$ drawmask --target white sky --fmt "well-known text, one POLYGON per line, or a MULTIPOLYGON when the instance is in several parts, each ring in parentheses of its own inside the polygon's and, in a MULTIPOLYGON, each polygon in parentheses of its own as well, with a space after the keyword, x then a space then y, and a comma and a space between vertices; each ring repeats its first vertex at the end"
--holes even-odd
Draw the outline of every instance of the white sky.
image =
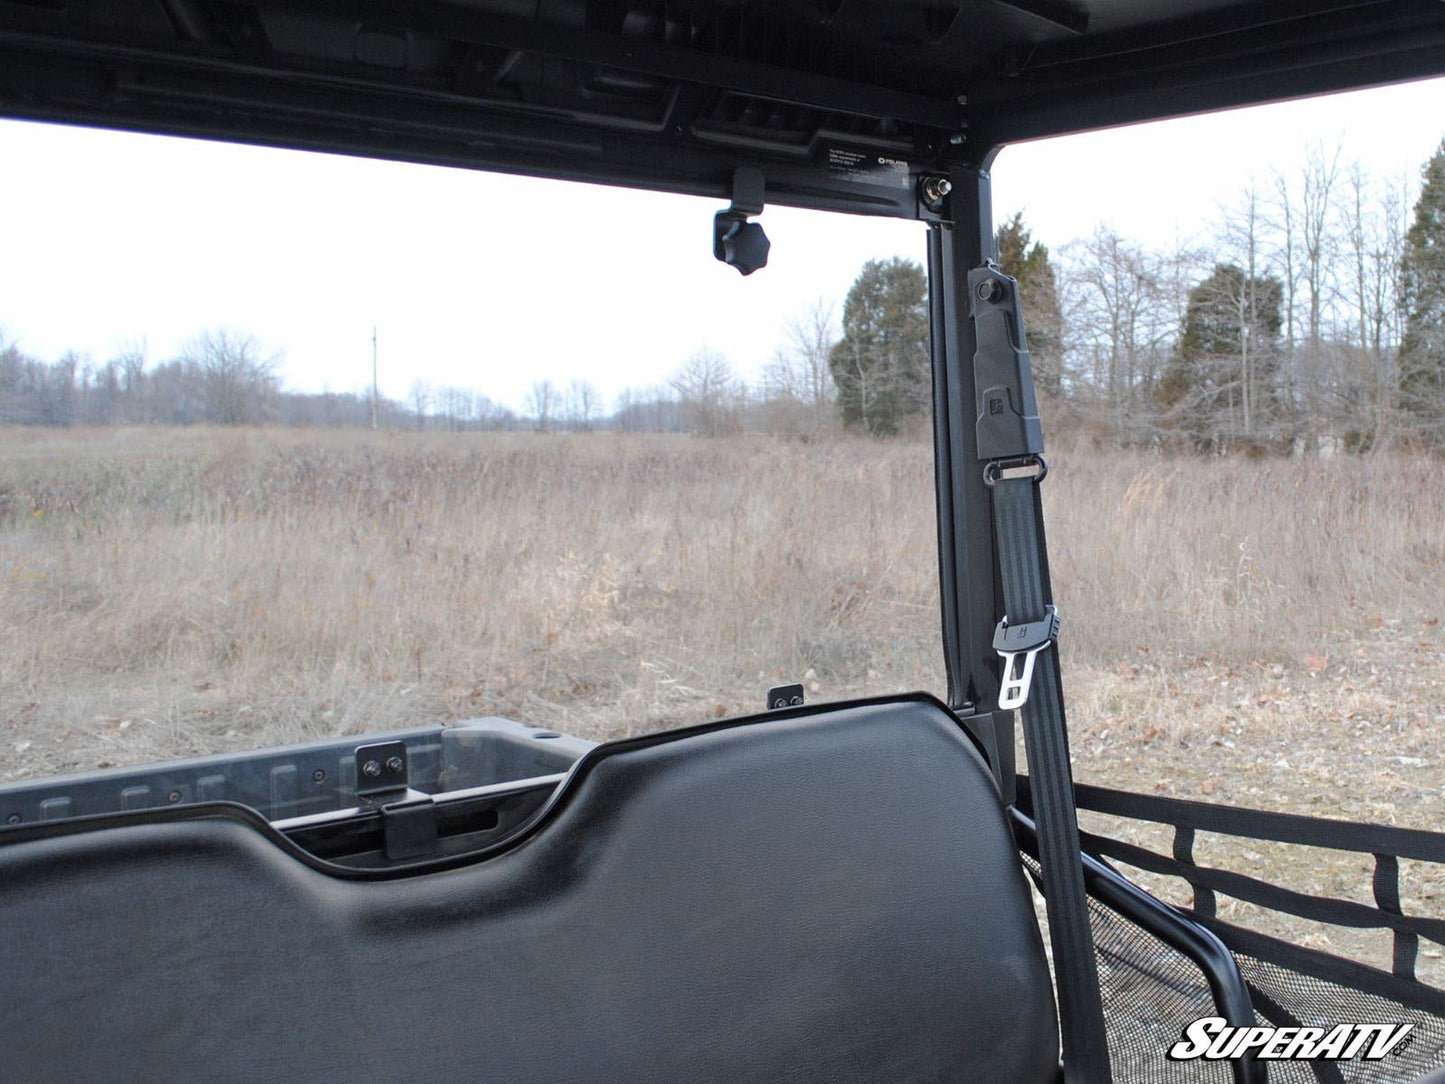
MULTIPOLYGON (((711 258, 712 201, 386 162, 0 121, 0 332, 30 355, 51 361, 69 349, 98 361, 143 341, 153 362, 174 356, 197 331, 218 325, 248 331, 282 356, 281 373, 291 389, 350 391, 369 384, 372 325, 379 327, 382 393, 403 400, 413 380, 473 387, 517 408, 534 379, 592 379, 611 397, 625 386, 661 383, 702 344, 721 351, 748 377, 755 376, 779 340, 783 323, 819 296, 839 303, 865 259, 899 254, 922 260, 925 231, 916 224, 768 208, 762 220, 773 243, 769 267, 746 279, 711 258)), ((1147 244, 1207 232, 1217 210, 1254 178, 1267 185, 1273 170, 1296 171, 1310 142, 1344 143, 1344 160, 1361 159, 1377 176, 1414 178, 1445 133, 1445 79, 1006 148, 993 169, 996 217, 1021 209, 1036 238, 1056 247, 1106 221, 1147 244)))

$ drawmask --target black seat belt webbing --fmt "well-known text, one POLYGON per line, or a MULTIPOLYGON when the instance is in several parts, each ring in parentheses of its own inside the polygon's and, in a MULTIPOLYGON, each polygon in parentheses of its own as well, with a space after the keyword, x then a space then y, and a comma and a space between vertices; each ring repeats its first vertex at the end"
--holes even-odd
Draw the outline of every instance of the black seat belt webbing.
MULTIPOLYGON (((1059 1005, 1066 1084, 1105 1084, 1111 1080, 1101 994, 1080 857, 1080 844, 1057 652, 1047 647, 1037 652, 1031 680, 1021 712, 1059 1005)), ((1044 621, 1048 604, 1047 568, 1035 476, 998 480, 993 487, 996 544, 1008 624, 1014 626, 1044 621)))
POLYGON ((1002 586, 1004 616, 995 633, 994 647, 1004 662, 997 700, 1000 710, 1021 709, 1058 998, 1065 1084, 1112 1084, 1099 979, 1086 896, 1057 652, 1052 648, 1059 620, 1052 605, 1039 488, 1048 467, 1042 458, 1043 439, 1016 282, 989 261, 968 273, 968 292, 975 329, 974 381, 977 451, 992 498, 996 560, 1002 586))

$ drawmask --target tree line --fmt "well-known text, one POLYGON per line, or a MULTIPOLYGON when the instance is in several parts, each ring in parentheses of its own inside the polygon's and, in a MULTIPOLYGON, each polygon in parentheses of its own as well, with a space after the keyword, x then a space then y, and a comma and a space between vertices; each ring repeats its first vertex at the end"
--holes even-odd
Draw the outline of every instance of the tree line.
MULTIPOLYGON (((1014 214, 997 233, 1000 266, 1017 279, 1039 394, 1052 425, 1084 429, 1112 442, 1252 454, 1326 450, 1366 451, 1382 444, 1445 445, 1445 147, 1445 141, 1424 166, 1418 196, 1317 145, 1296 170, 1252 185, 1214 213, 1203 238, 1151 249, 1106 224, 1053 252, 1014 214)), ((614 430, 722 435, 750 430, 815 435, 841 427, 884 437, 924 427, 931 402, 927 280, 918 262, 897 258, 865 263, 841 309, 821 299, 786 324, 780 343, 755 382, 742 381, 726 357, 700 348, 662 385, 624 390, 610 405, 591 381, 535 382, 519 413, 470 389, 414 384, 406 403, 349 394, 286 392, 276 379, 276 362, 249 336, 223 331, 203 332, 174 360, 148 368, 143 351, 127 351, 97 367, 71 355, 45 365, 0 342, 0 424, 171 423, 366 425, 428 429, 614 430)))
POLYGON ((703 347, 687 358, 670 379, 656 386, 627 388, 609 404, 595 382, 538 380, 529 387, 520 412, 471 388, 414 381, 404 401, 359 391, 308 393, 282 389, 278 374, 280 357, 266 351, 254 336, 228 329, 206 330, 188 342, 177 357, 152 366, 143 347, 126 348, 99 365, 71 353, 52 363, 29 357, 0 334, 0 425, 56 426, 130 424, 190 424, 364 427, 434 431, 564 431, 687 432, 716 436, 755 430, 813 436, 836 426, 833 383, 826 359, 836 336, 834 307, 821 300, 784 326, 782 341, 756 382, 743 381, 725 356, 703 347))
MULTIPOLYGON (((1445 447, 1445 145, 1444 141, 1426 165, 1413 210, 1404 184, 1385 182, 1317 146, 1308 151, 1299 172, 1250 187, 1218 211, 1205 239, 1155 249, 1136 243, 1108 224, 1052 253, 1015 214, 997 232, 1000 266, 1017 279, 1035 376, 1045 411, 1054 424, 1082 428, 1117 443, 1186 448, 1202 452, 1289 453, 1327 450, 1364 451, 1385 443, 1445 447)), ((844 420, 884 436, 928 408, 926 281, 918 265, 897 260, 869 263, 847 297, 843 337, 830 358, 844 420)))
POLYGON ((1288 452, 1327 449, 1364 451, 1381 444, 1445 442, 1445 153, 1444 142, 1423 168, 1420 191, 1411 208, 1407 184, 1374 178, 1360 163, 1343 163, 1339 151, 1310 148, 1296 174, 1275 174, 1267 185, 1252 185, 1218 211, 1204 241, 1153 249, 1132 242, 1110 226, 1099 226, 1089 238, 1062 247, 1056 262, 1030 245, 1034 267, 1016 265, 1040 383, 1059 412, 1120 442, 1181 445, 1201 451, 1288 452))

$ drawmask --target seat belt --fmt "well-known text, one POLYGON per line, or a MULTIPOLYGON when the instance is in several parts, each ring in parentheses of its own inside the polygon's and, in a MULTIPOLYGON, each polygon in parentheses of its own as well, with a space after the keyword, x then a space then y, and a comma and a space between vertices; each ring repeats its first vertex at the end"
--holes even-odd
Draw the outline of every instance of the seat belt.
POLYGON ((998 708, 1021 711, 1059 1008, 1065 1084, 1112 1084, 1099 977, 1087 905, 1060 674, 1054 643, 1060 622, 1051 595, 1039 486, 1047 472, 1016 283, 990 262, 970 272, 968 281, 978 343, 974 369, 978 410, 978 458, 984 462, 984 482, 991 491, 996 558, 1006 614, 998 624, 993 645, 1003 661, 998 708))

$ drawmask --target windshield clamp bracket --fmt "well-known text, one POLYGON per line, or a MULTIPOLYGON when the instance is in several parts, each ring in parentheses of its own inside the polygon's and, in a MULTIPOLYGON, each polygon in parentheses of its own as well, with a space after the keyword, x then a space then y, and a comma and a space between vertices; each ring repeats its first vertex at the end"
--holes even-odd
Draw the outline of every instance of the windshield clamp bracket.
POLYGON ((356 797, 364 803, 392 800, 406 793, 409 785, 409 757, 406 742, 399 740, 361 745, 355 749, 356 797))
POLYGON ((773 687, 768 690, 766 701, 768 710, 777 710, 789 707, 796 707, 804 705, 804 687, 800 682, 773 687))

